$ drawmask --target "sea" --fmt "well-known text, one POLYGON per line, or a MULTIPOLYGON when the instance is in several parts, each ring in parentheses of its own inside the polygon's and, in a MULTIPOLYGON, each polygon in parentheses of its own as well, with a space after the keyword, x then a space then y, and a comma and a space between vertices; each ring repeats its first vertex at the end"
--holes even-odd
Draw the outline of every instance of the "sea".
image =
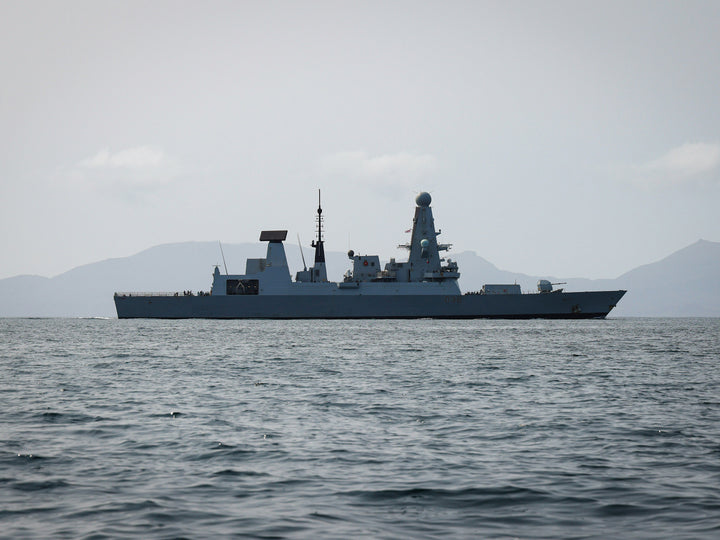
POLYGON ((610 318, 584 321, 415 320, 325 321, 257 321, 70 319, 0 319, 0 538, 549 538, 720 538, 720 319, 610 318))

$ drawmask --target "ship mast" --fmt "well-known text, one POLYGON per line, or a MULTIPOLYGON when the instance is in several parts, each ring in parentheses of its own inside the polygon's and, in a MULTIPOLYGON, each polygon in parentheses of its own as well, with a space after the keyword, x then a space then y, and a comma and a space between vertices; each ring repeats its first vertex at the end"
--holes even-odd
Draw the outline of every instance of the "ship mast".
POLYGON ((312 242, 311 246, 315 248, 315 254, 314 263, 312 271, 312 281, 327 281, 327 276, 325 264, 324 246, 324 242, 322 239, 322 228, 323 220, 321 204, 321 196, 320 189, 318 189, 318 205, 316 221, 317 225, 317 239, 312 242))
POLYGON ((317 242, 321 244, 322 242, 322 220, 321 195, 320 188, 318 191, 318 200, 317 219, 316 217, 317 225, 317 233, 318 237, 317 242))

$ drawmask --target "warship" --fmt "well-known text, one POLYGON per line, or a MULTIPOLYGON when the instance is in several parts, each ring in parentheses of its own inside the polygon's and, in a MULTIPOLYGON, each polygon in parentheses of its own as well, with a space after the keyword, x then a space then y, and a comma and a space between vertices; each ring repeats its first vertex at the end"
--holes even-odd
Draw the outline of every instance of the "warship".
POLYGON ((322 208, 319 199, 316 220, 317 237, 311 244, 315 251, 313 265, 297 272, 293 281, 287 262, 284 246, 288 230, 265 230, 260 233, 260 242, 267 242, 266 258, 247 258, 245 274, 223 274, 216 265, 210 292, 132 293, 115 292, 114 299, 118 318, 296 319, 425 318, 461 319, 484 318, 526 319, 533 318, 573 319, 604 318, 625 294, 626 290, 573 292, 557 289, 548 280, 539 280, 537 292, 522 292, 518 284, 485 284, 480 291, 462 293, 458 283, 460 274, 457 262, 440 255, 452 247, 438 242, 429 193, 423 192, 417 196, 410 243, 399 246, 409 251, 407 262, 392 259, 381 268, 379 256, 347 253, 352 265, 340 282, 328 281, 324 249, 322 208))

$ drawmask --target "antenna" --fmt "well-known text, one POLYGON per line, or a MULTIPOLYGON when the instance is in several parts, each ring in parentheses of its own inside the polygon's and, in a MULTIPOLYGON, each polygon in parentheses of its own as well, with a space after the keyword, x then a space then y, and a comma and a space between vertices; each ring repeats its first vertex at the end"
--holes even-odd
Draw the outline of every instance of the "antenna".
POLYGON ((323 222, 320 189, 318 189, 318 205, 316 221, 317 227, 317 240, 312 240, 311 245, 315 250, 314 264, 313 268, 318 269, 317 263, 325 263, 325 259, 322 235, 322 226, 323 222))
POLYGON ((306 263, 304 257, 304 255, 300 239, 299 234, 298 232, 297 237, 298 243, 302 259, 305 272, 307 269, 306 263))
POLYGON ((224 254, 221 243, 222 242, 218 241, 219 244, 222 257, 226 275, 228 275, 228 272, 225 260, 224 254))
POLYGON ((317 224, 318 242, 322 242, 322 219, 321 196, 321 192, 318 188, 318 197, 317 224))

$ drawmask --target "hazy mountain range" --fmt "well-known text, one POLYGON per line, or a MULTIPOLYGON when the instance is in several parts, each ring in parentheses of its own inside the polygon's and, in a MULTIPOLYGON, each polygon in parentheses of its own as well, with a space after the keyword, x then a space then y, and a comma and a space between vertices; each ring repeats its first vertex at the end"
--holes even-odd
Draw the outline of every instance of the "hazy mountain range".
MULTIPOLYGON (((114 291, 209 291, 215 263, 224 271, 219 245, 214 242, 188 242, 155 246, 130 257, 110 259, 78 267, 52 278, 24 275, 0 280, 0 317, 74 317, 115 316, 113 297, 114 291)), ((468 251, 450 255, 459 263, 461 274, 460 284, 463 291, 479 290, 484 283, 519 283, 524 291, 535 291, 537 279, 549 279, 554 282, 568 282, 561 287, 571 291, 611 289, 625 289, 629 291, 610 316, 690 316, 720 317, 720 243, 700 240, 659 261, 638 267, 614 279, 595 280, 549 276, 534 276, 501 270, 475 253, 468 251)), ((229 273, 244 273, 246 257, 264 257, 265 244, 223 244, 229 273)), ((330 280, 339 280, 350 265, 345 253, 326 252, 330 280)), ((291 273, 303 268, 298 247, 287 243, 286 247, 291 273)))

